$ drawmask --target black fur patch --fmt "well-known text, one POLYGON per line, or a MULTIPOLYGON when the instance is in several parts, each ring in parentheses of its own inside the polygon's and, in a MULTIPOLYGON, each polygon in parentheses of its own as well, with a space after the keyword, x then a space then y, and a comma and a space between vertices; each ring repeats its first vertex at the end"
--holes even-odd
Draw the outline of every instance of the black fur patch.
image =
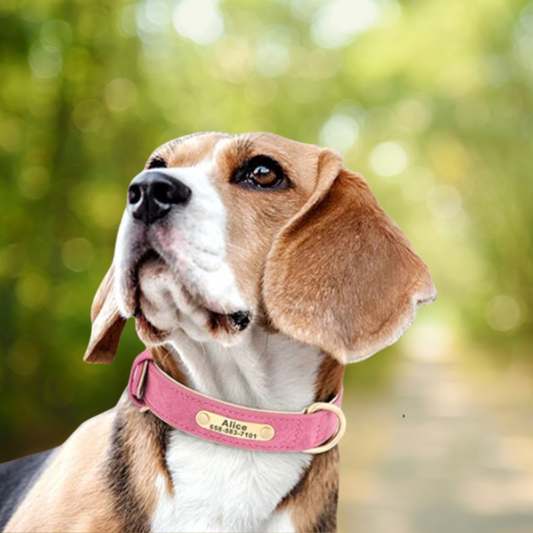
POLYGON ((114 497, 114 505, 117 513, 123 520, 123 531, 134 531, 140 533, 150 532, 150 527, 149 518, 146 512, 142 508, 132 483, 130 471, 130 455, 129 446, 126 438, 126 423, 117 416, 114 425, 107 474, 108 482, 114 497))
POLYGON ((147 163, 145 168, 147 169, 162 168, 167 168, 167 164, 165 160, 162 156, 157 155, 150 158, 147 163))
POLYGON ((164 465, 167 442, 168 426, 150 413, 140 415, 134 405, 130 405, 118 413, 114 423, 109 459, 106 473, 107 483, 111 490, 114 497, 114 506, 118 516, 123 520, 122 530, 143 533, 150 531, 150 519, 146 509, 141 505, 131 473, 131 445, 142 446, 142 442, 136 442, 128 439, 129 428, 128 423, 132 416, 141 416, 146 423, 146 432, 157 435, 158 445, 158 452, 164 465))
POLYGON ((44 464, 54 451, 53 449, 6 463, 0 465, 0 532, 4 529, 6 525, 29 490, 37 480, 43 470, 44 464))

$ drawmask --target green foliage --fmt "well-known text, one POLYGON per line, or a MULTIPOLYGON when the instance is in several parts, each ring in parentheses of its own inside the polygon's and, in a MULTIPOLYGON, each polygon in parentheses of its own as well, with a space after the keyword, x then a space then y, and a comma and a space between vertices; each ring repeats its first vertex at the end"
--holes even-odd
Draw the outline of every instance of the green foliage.
MULTIPOLYGON (((533 128, 533 4, 498 0, 358 1, 296 0, 262 1, 224 0, 153 0, 132 4, 99 0, 0 0, 0 324, 0 460, 56 445, 83 420, 115 404, 125 385, 129 364, 142 347, 129 323, 114 367, 94 367, 81 362, 90 331, 89 311, 93 296, 110 263, 128 183, 141 169, 153 149, 169 139, 197 131, 271 131, 296 140, 336 147, 344 153, 347 166, 364 174, 382 206, 397 221, 431 269, 440 296, 437 304, 423 311, 422 320, 462 329, 475 339, 501 348, 499 353, 520 350, 530 341, 533 300, 531 252, 533 128)), ((355 387, 389 376, 395 350, 390 348, 382 363, 372 360, 350 368, 348 382, 355 387)))

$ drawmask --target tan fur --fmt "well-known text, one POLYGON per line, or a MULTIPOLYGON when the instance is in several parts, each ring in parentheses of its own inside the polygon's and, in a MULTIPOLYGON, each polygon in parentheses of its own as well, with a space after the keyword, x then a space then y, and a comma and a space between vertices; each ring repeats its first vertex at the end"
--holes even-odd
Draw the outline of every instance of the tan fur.
POLYGON ((366 358, 397 340, 411 324, 415 317, 417 306, 433 302, 436 293, 427 267, 414 251, 403 233, 378 205, 362 176, 340 167, 340 159, 336 166, 328 152, 317 188, 304 207, 285 227, 275 241, 270 251, 264 277, 264 299, 268 313, 275 326, 289 336, 321 348, 345 364, 366 358))
POLYGON ((227 137, 231 138, 231 135, 220 133, 209 133, 199 135, 195 134, 168 142, 157 149, 148 160, 148 166, 153 157, 162 157, 166 162, 168 167, 191 167, 211 157, 217 143, 222 139, 227 137))
POLYGON ((163 346, 150 346, 150 351, 154 360, 160 368, 173 377, 177 381, 187 386, 189 380, 175 359, 171 354, 168 349, 163 346))
POLYGON ((98 290, 94 299, 91 311, 92 327, 90 340, 84 358, 85 361, 91 363, 112 363, 116 352, 121 335, 127 320, 120 315, 116 301, 113 288, 114 284, 114 268, 112 266, 107 273, 98 290))
POLYGON ((105 523, 110 531, 120 531, 111 503, 112 499, 102 477, 102 473, 109 448, 114 412, 108 411, 84 423, 55 454, 42 476, 32 488, 5 528, 6 532, 30 532, 71 531, 82 532, 95 531, 105 523))
POLYGON ((317 373, 317 380, 315 386, 315 402, 327 402, 338 395, 342 387, 342 383, 345 369, 345 365, 341 364, 335 359, 331 357, 325 357, 322 362, 317 373))
POLYGON ((316 176, 319 148, 297 143, 283 147, 279 141, 266 148, 269 144, 268 139, 280 139, 273 135, 263 134, 245 136, 250 148, 245 152, 235 149, 234 143, 228 143, 220 152, 216 161, 217 177, 214 183, 227 208, 227 233, 228 259, 234 272, 238 287, 246 300, 256 305, 261 303, 261 283, 267 255, 274 238, 284 224, 304 205, 310 184, 307 178, 316 176), (275 193, 262 193, 237 187, 229 182, 229 178, 238 164, 255 155, 266 153, 284 164, 289 161, 291 152, 299 154, 298 159, 287 165, 287 170, 296 187, 275 193), (306 147, 302 152, 296 146, 306 147), (239 158, 234 156, 235 151, 239 154, 239 158))
MULTIPOLYGON (((136 511, 148 518, 152 515, 156 505, 156 494, 155 489, 157 476, 164 476, 168 488, 172 492, 172 483, 170 475, 166 467, 163 442, 168 427, 150 412, 141 413, 138 408, 133 405, 125 392, 119 403, 117 417, 123 424, 123 435, 125 458, 130 470, 129 488, 136 498, 136 511)), ((136 531, 142 530, 141 523, 146 526, 141 517, 134 520, 127 516, 122 516, 123 520, 121 530, 131 530, 133 525, 136 531)))

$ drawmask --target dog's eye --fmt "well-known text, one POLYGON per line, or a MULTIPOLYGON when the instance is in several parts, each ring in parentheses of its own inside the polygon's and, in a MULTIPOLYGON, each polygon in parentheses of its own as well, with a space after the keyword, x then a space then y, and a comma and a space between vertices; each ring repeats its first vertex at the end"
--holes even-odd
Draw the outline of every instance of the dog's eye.
POLYGON ((274 160, 267 156, 257 156, 248 161, 237 170, 232 178, 232 182, 242 187, 258 189, 283 189, 289 187, 289 182, 281 166, 274 160))
POLYGON ((147 162, 146 167, 147 171, 148 169, 161 168, 167 168, 167 165, 165 160, 160 156, 155 156, 147 162))
POLYGON ((251 179, 255 182, 262 187, 266 187, 273 186, 278 180, 278 176, 274 170, 264 165, 258 165, 251 173, 251 179))

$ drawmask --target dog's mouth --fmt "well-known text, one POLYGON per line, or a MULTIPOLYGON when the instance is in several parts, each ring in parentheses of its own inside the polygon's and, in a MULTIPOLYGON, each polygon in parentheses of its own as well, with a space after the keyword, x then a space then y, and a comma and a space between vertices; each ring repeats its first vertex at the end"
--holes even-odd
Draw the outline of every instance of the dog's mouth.
MULTIPOLYGON (((218 337, 222 336, 227 338, 245 330, 252 321, 252 312, 247 309, 239 309, 223 312, 216 310, 199 294, 190 290, 186 283, 171 267, 162 255, 152 248, 149 248, 135 261, 130 271, 126 299, 130 314, 136 321, 136 328, 140 337, 146 342, 157 344, 165 341, 172 335, 172 328, 163 328, 156 324, 148 317, 157 314, 156 305, 143 290, 143 277, 152 278, 154 273, 164 272, 167 286, 170 278, 184 304, 185 311, 175 304, 175 314, 176 326, 179 327, 180 317, 184 314, 194 315, 212 335, 218 337)), ((167 289, 169 303, 171 299, 171 291, 167 289)))
POLYGON ((142 268, 148 263, 157 263, 162 265, 162 266, 167 264, 163 259, 154 249, 150 248, 143 253, 134 264, 131 270, 130 277, 130 288, 133 298, 133 307, 134 311, 132 313, 133 317, 137 318, 142 316, 142 312, 140 300, 141 294, 140 276, 142 268))

